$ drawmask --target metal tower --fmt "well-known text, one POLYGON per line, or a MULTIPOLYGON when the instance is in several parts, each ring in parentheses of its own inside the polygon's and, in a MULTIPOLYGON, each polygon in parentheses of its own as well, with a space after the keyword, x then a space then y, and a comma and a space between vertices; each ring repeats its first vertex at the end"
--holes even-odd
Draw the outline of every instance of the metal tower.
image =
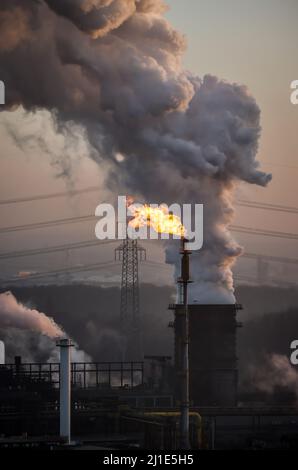
POLYGON ((139 298, 139 288, 138 267, 139 261, 146 260, 146 250, 138 245, 137 240, 132 240, 127 237, 119 247, 115 251, 115 259, 122 262, 121 296, 120 317, 121 330, 125 339, 126 343, 123 354, 123 360, 143 360, 142 337, 139 298))

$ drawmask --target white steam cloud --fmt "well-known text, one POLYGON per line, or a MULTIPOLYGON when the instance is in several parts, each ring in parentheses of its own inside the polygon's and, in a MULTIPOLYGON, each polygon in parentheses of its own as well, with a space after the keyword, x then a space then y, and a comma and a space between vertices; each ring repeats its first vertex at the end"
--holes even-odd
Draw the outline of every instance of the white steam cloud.
POLYGON ((290 363, 289 358, 284 355, 277 354, 273 354, 268 356, 263 367, 258 366, 258 367, 249 368, 250 375, 255 388, 268 394, 273 394, 277 387, 282 387, 291 391, 295 394, 298 404, 298 372, 290 363))
MULTIPOLYGON (((241 181, 264 186, 270 181, 271 176, 259 171, 256 157, 260 132, 260 111, 255 101, 244 86, 227 83, 209 75, 201 79, 182 69, 181 60, 185 47, 185 40, 169 23, 163 15, 166 6, 162 0, 46 0, 42 1, 0 0, 0 24, 2 35, 0 47, 0 75, 7 86, 6 100, 8 109, 21 104, 26 110, 48 109, 53 114, 60 129, 70 128, 72 122, 81 126, 94 150, 92 155, 99 165, 107 162, 110 169, 108 184, 117 195, 126 191, 144 199, 147 203, 203 203, 205 207, 204 230, 204 249, 193 257, 193 282, 190 293, 190 301, 221 303, 234 302, 231 267, 242 251, 227 230, 233 218, 232 202, 235 185, 241 181)), ((176 264, 178 250, 169 247, 167 260, 176 264)))
POLYGON ((11 292, 6 292, 0 295, 0 328, 17 328, 23 330, 38 332, 51 338, 57 338, 62 337, 65 335, 61 328, 55 323, 53 319, 49 318, 45 314, 34 309, 30 309, 18 302, 11 292))
MULTIPOLYGON (((43 313, 37 310, 29 308, 18 302, 10 291, 0 294, 0 331, 2 335, 1 339, 3 339, 9 350, 14 350, 16 354, 20 354, 28 361, 36 360, 36 356, 45 360, 59 362, 59 352, 54 340, 60 338, 68 336, 61 327, 56 324, 54 320, 43 313)), ((72 352, 72 360, 75 362, 91 361, 91 358, 83 351, 75 347, 72 352)))

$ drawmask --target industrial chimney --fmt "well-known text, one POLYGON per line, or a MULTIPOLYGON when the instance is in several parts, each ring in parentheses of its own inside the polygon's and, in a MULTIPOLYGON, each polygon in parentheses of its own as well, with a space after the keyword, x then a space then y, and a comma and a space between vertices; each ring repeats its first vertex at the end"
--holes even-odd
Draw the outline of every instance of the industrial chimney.
POLYGON ((5 345, 3 341, 0 341, 0 365, 4 365, 5 363, 5 345))
POLYGON ((70 353, 70 349, 73 345, 70 339, 66 338, 60 340, 57 344, 58 347, 60 347, 60 437, 67 443, 65 444, 70 444, 71 436, 71 368, 70 353))

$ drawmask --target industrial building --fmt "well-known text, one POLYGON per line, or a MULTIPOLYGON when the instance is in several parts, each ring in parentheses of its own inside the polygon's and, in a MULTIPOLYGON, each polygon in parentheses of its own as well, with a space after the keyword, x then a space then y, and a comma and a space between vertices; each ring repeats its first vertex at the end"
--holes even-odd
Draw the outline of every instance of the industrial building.
MULTIPOLYGON (((151 354, 139 359, 139 348, 136 359, 108 362, 71 362, 72 343, 67 339, 58 342, 57 347, 61 349, 60 362, 26 363, 18 355, 12 364, 5 361, 4 344, 1 345, 0 386, 0 447, 58 448, 67 445, 69 449, 87 447, 117 449, 207 449, 296 448, 298 440, 298 410, 296 406, 281 406, 241 402, 237 392, 238 368, 236 349, 238 327, 237 312, 242 306, 236 304, 218 305, 187 304, 187 286, 190 281, 189 264, 189 252, 182 246, 181 253, 181 276, 178 281, 183 288, 178 303, 170 306, 173 313, 172 331, 173 357, 154 355, 154 343, 151 354)), ((134 315, 138 313, 136 298, 125 285, 127 297, 133 299, 134 315)), ((139 322, 136 318, 136 335, 140 338, 139 322)), ((126 300, 124 312, 127 316, 130 308, 126 300)))
MULTIPOLYGON (((189 324, 189 359, 190 381, 190 399, 192 404, 196 406, 237 406, 237 364, 236 347, 237 329, 240 325, 236 318, 237 310, 241 309, 240 305, 233 304, 217 305, 206 305, 194 304, 188 306, 189 324)), ((179 397, 179 373, 182 361, 181 345, 183 341, 183 308, 181 304, 169 306, 174 312, 175 319, 173 324, 175 341, 175 368, 177 372, 176 377, 176 396, 179 397)))

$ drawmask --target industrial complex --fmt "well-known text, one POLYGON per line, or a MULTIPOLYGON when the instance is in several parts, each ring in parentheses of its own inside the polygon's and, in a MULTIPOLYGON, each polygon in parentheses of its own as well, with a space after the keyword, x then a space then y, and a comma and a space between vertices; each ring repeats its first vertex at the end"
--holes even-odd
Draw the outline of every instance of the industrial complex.
POLYGON ((141 357, 142 333, 139 319, 138 270, 137 259, 141 250, 136 242, 127 240, 122 248, 122 281, 120 314, 121 324, 126 340, 121 359, 111 362, 75 362, 71 359, 73 343, 67 338, 59 340, 56 346, 60 351, 60 362, 33 363, 23 362, 21 356, 16 356, 13 363, 6 363, 3 342, 0 369, 0 447, 50 448, 139 449, 175 450, 180 449, 220 449, 297 448, 298 409, 295 405, 257 403, 253 400, 243 402, 238 392, 237 332, 241 325, 237 320, 237 311, 243 307, 235 304, 187 304, 187 288, 191 280, 191 254, 185 247, 185 240, 181 246, 181 274, 178 280, 177 304, 168 304, 174 320, 167 325, 172 332, 173 356, 155 356, 153 346, 151 355, 141 357))

